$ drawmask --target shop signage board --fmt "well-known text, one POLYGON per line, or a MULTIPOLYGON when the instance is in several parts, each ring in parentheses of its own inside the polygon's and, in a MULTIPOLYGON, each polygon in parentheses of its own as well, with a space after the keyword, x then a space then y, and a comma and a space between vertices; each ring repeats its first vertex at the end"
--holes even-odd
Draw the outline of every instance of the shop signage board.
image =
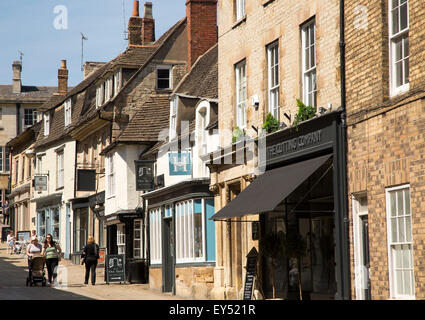
POLYGON ((35 176, 34 179, 34 187, 36 191, 46 191, 47 189, 47 176, 35 176))
POLYGON ((178 175, 191 175, 191 156, 190 152, 183 152, 179 153, 175 152, 175 153, 171 152, 170 154, 169 152, 169 173, 171 176, 178 175))
POLYGON ((105 268, 105 261, 106 249, 104 248, 99 248, 99 257, 97 267, 98 269, 102 269, 105 268))
POLYGON ((113 282, 125 282, 125 255, 123 254, 119 254, 117 255, 106 255, 106 267, 105 271, 107 276, 106 282, 108 283, 113 282))
POLYGON ((251 300, 254 282, 256 275, 257 264, 258 254, 257 250, 253 247, 247 256, 246 270, 246 274, 244 290, 243 297, 244 300, 251 300))
POLYGON ((150 191, 154 189, 154 161, 135 160, 135 164, 136 170, 135 169, 136 175, 136 190, 139 191, 150 191))

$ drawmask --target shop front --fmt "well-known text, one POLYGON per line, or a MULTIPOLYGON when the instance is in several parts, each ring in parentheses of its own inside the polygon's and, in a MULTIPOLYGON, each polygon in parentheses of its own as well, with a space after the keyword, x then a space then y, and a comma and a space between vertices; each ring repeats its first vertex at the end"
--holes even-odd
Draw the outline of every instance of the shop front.
MULTIPOLYGON (((344 147, 342 137, 341 112, 334 111, 292 127, 276 132, 265 137, 265 145, 260 139, 258 144, 265 147, 259 151, 260 167, 265 171, 242 190, 232 190, 230 183, 228 188, 234 193, 225 206, 211 218, 216 221, 226 222, 230 231, 239 232, 239 237, 248 237, 252 240, 259 240, 256 244, 259 251, 257 279, 259 290, 265 298, 301 299, 350 299, 350 283, 346 185, 344 147), (247 222, 258 225, 259 236, 254 239, 254 232, 243 231, 247 222)), ((238 253, 224 250, 226 257, 222 257, 225 279, 230 269, 237 270, 229 255, 238 253)), ((252 242, 241 241, 241 243, 251 243, 238 255, 243 258, 252 248, 252 242)), ((220 247, 227 247, 224 242, 220 247)), ((239 263, 246 263, 240 258, 239 263)), ((235 249, 229 244, 229 248, 235 249)))
POLYGON ((48 196, 34 199, 36 202, 36 230, 39 241, 43 242, 47 234, 51 234, 53 238, 61 247, 63 246, 61 228, 62 193, 59 193, 48 196))
POLYGON ((125 267, 126 281, 130 283, 147 283, 148 279, 147 262, 145 246, 146 241, 145 232, 146 227, 144 215, 142 210, 138 208, 134 210, 122 210, 110 215, 103 216, 101 220, 106 227, 106 246, 108 255, 114 254, 125 255, 125 267))
POLYGON ((209 190, 209 179, 192 179, 147 193, 142 196, 147 203, 148 213, 149 256, 150 260, 149 269, 149 283, 151 288, 171 293, 183 297, 195 299, 208 299, 214 282, 215 253, 215 231, 214 222, 209 220, 214 213, 214 202, 213 195, 209 190))

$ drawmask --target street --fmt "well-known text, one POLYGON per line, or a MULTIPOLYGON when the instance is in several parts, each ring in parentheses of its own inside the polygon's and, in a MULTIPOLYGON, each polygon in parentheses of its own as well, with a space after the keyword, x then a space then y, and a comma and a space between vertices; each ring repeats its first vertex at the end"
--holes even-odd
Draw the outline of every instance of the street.
POLYGON ((98 269, 97 276, 97 281, 95 286, 83 284, 84 280, 84 266, 78 265, 71 265, 69 261, 63 259, 59 264, 58 279, 61 283, 56 287, 42 287, 40 283, 35 287, 26 287, 26 279, 28 275, 28 270, 26 257, 19 255, 13 255, 7 254, 5 244, 0 244, 0 301, 3 300, 178 300, 182 298, 149 290, 148 284, 118 284, 120 283, 106 284, 103 280, 103 271, 98 269))

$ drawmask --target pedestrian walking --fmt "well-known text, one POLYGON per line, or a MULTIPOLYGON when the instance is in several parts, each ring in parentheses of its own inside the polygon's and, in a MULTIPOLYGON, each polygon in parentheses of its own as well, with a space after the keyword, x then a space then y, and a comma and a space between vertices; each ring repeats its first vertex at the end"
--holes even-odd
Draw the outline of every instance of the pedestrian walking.
POLYGON ((96 277, 96 270, 97 264, 99 257, 99 247, 95 242, 93 236, 89 236, 87 244, 83 249, 82 260, 82 264, 85 264, 85 280, 84 284, 88 284, 89 276, 91 270, 91 281, 92 285, 95 285, 96 277))
POLYGON ((53 239, 52 234, 47 234, 44 244, 42 252, 42 256, 45 256, 46 261, 46 265, 48 273, 48 281, 50 285, 53 285, 55 280, 57 276, 57 267, 59 262, 61 258, 62 252, 60 247, 53 239))
POLYGON ((7 199, 5 203, 3 206, 3 224, 5 225, 9 225, 9 204, 7 199))
POLYGON ((32 276, 32 272, 31 274, 32 268, 32 258, 38 256, 40 256, 42 251, 42 247, 41 244, 38 243, 38 238, 33 236, 31 239, 31 243, 27 246, 28 266, 29 270, 29 277, 31 280, 32 276))
POLYGON ((14 252, 15 239, 14 232, 13 230, 10 230, 8 235, 7 236, 7 254, 10 251, 11 256, 14 252))

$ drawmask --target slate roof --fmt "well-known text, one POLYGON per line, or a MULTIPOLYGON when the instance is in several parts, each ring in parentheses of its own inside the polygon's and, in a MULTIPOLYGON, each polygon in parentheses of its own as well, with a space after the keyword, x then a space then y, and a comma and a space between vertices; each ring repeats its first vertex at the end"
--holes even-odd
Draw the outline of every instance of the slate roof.
POLYGON ((180 94, 193 97, 212 99, 214 100, 218 99, 218 45, 216 44, 200 57, 198 59, 192 67, 190 71, 182 80, 174 91, 174 94, 180 94))
POLYGON ((129 122, 126 127, 116 139, 116 143, 135 142, 156 142, 160 140, 159 137, 160 132, 165 129, 168 130, 169 125, 170 95, 165 95, 163 96, 157 96, 152 98, 140 108, 129 122))
POLYGON ((57 91, 57 87, 43 86, 21 86, 21 93, 17 94, 18 93, 13 93, 13 85, 0 85, 0 101, 37 101, 42 102, 50 98, 57 91))

